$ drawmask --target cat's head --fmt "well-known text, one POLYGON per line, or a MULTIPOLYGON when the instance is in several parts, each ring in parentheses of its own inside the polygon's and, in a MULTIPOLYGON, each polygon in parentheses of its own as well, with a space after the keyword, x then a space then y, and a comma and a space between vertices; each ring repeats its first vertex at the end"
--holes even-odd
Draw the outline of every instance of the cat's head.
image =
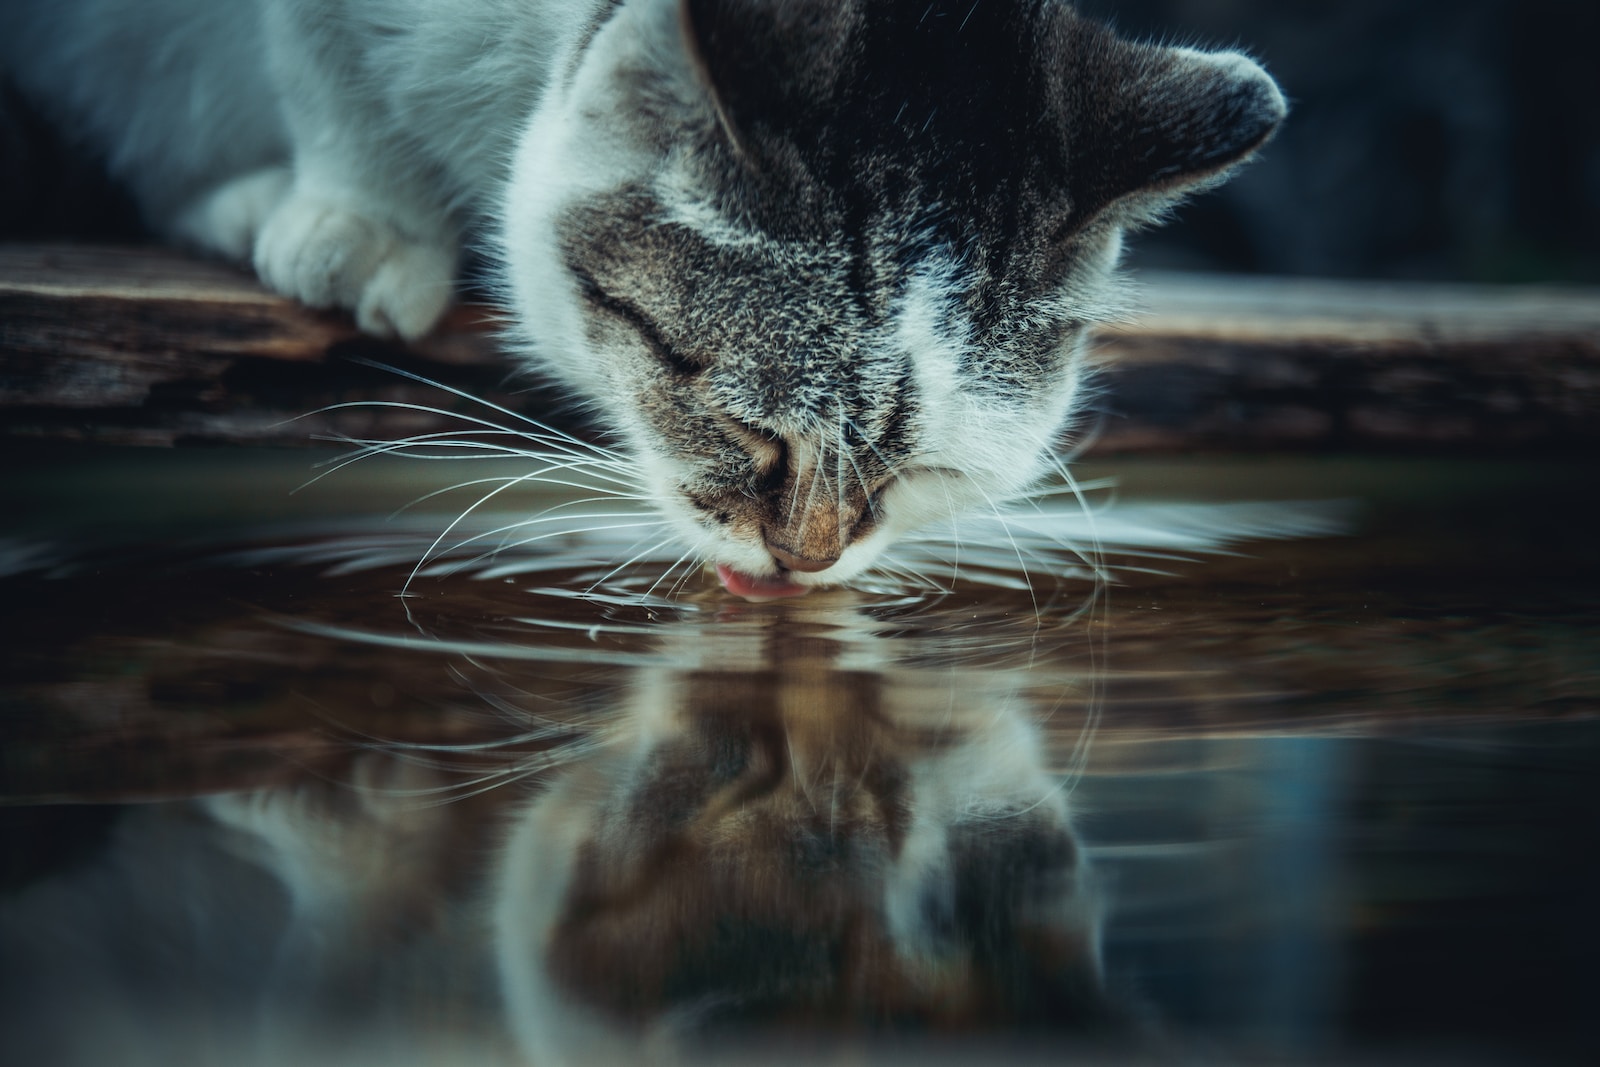
POLYGON ((540 363, 585 397, 627 442, 660 509, 734 593, 779 596, 856 577, 905 529, 1019 496, 1045 471, 1081 400, 1081 349, 1088 325, 1105 317, 1123 230, 1155 219, 1186 193, 1219 180, 1270 136, 1286 111, 1275 83, 1245 56, 1126 42, 1056 0, 632 0, 614 5, 566 59, 521 142, 508 194, 504 250, 511 301, 540 363))

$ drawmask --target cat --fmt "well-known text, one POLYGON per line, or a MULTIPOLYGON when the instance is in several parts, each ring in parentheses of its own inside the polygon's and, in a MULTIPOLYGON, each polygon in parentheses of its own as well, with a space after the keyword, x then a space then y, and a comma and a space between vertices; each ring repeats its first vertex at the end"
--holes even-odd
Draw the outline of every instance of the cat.
POLYGON ((488 247, 521 358, 573 390, 626 446, 644 489, 668 524, 736 596, 788 597, 860 576, 907 529, 1021 496, 1055 463, 1053 448, 1083 407, 1085 334, 1117 306, 1116 267, 1125 231, 1156 221, 1185 195, 1219 182, 1269 138, 1287 113, 1283 94, 1260 66, 1241 54, 1128 42, 1060 0, 104 0, 10 0, 0 7, 0 51, 18 84, 100 150, 160 231, 221 256, 252 262, 266 285, 311 305, 349 308, 364 331, 415 339, 445 310, 463 243, 488 247))

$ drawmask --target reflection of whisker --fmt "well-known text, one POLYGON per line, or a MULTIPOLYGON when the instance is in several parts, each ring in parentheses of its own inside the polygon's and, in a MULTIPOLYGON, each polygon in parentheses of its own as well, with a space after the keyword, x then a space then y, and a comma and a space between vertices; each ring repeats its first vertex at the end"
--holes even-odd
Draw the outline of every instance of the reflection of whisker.
MULTIPOLYGON (((657 587, 679 566, 684 564, 695 553, 690 548, 682 554, 658 576, 641 595, 647 597, 654 593, 657 587)), ((677 587, 676 583, 669 589, 674 592, 677 587)))
POLYGON ((615 652, 593 647, 575 648, 547 647, 522 643, 465 640, 439 637, 429 634, 389 634, 295 618, 278 618, 271 620, 288 629, 310 635, 386 648, 514 662, 542 662, 617 667, 632 667, 660 661, 660 656, 649 652, 615 652))
MULTIPOLYGON (((481 773, 472 778, 426 787, 386 787, 381 790, 368 790, 388 798, 398 798, 418 802, 414 806, 418 808, 438 807, 461 802, 494 790, 506 787, 528 778, 572 763, 603 747, 600 743, 578 742, 550 752, 521 755, 513 766, 481 773)), ((370 748, 397 760, 444 772, 473 769, 463 766, 451 766, 427 760, 412 753, 394 750, 389 745, 375 744, 370 748)))
MULTIPOLYGON (((495 712, 494 720, 517 726, 536 724, 534 728, 524 731, 529 741, 540 741, 571 734, 580 729, 576 724, 537 714, 522 706, 514 704, 499 693, 485 691, 473 680, 452 665, 452 670, 468 689, 495 712)), ((534 693, 522 688, 512 686, 520 698, 556 703, 556 699, 546 694, 534 693)), ((504 744, 506 739, 501 738, 498 743, 504 744)))
MULTIPOLYGON (((783 737, 785 751, 793 782, 812 814, 816 814, 818 809, 812 793, 812 784, 809 779, 810 775, 804 772, 804 764, 795 750, 792 731, 784 730, 783 737)), ((830 834, 832 828, 830 823, 830 834)))
POLYGON ((1088 763, 1090 748, 1103 714, 1106 693, 1105 672, 1109 666, 1110 581, 1105 566, 1105 555, 1094 510, 1087 499, 1086 489, 1075 480, 1066 466, 1058 463, 1062 475, 1090 528, 1091 557, 1078 556, 1094 571, 1096 582, 1087 602, 1083 607, 1083 614, 1088 617, 1091 638, 1088 644, 1090 662, 1089 679, 1088 713, 1075 741, 1072 754, 1069 758, 1068 773, 1063 779, 1068 793, 1074 791, 1088 763), (1093 610, 1096 603, 1101 605, 1100 622, 1104 624, 1096 628, 1093 610))
POLYGON ((520 616, 511 620, 517 623, 540 628, 563 630, 588 634, 629 635, 647 635, 654 636, 659 634, 659 628, 652 626, 583 621, 576 621, 520 616))
POLYGON ((303 763, 297 764, 302 772, 328 785, 362 795, 417 802, 410 806, 421 809, 459 802, 578 761, 607 744, 614 729, 609 725, 559 723, 516 709, 517 724, 540 723, 536 728, 477 742, 445 741, 412 741, 380 735, 348 723, 319 705, 318 716, 357 750, 371 753, 392 761, 443 775, 467 775, 437 785, 376 787, 348 777, 332 775, 319 768, 303 763), (484 756, 506 751, 512 763, 486 768, 483 761, 452 757, 484 756), (542 746, 535 752, 522 750, 529 745, 542 746))
POLYGON ((474 753, 501 750, 512 747, 548 741, 555 737, 568 736, 581 732, 578 727, 570 724, 555 724, 545 720, 547 724, 517 734, 476 742, 415 742, 384 738, 369 734, 362 735, 369 741, 381 746, 385 752, 474 753))
MULTIPOLYGON (((696 610, 693 606, 658 596, 647 597, 639 593, 627 592, 620 594, 611 594, 590 589, 580 590, 563 587, 540 587, 526 590, 531 594, 562 600, 571 600, 618 607, 666 609, 679 613, 688 613, 696 610)), ((693 573, 692 567, 688 573, 693 573)))

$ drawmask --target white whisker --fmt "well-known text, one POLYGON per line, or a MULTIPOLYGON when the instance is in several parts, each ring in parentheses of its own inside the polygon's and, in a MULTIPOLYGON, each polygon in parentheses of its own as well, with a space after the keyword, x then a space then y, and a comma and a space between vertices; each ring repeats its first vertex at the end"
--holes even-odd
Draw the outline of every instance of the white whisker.
POLYGON ((679 566, 691 557, 693 553, 692 549, 686 551, 664 570, 660 576, 643 592, 642 596, 647 597, 654 593, 655 589, 679 566))
POLYGON ((584 592, 591 593, 615 576, 640 560, 671 542, 672 537, 668 536, 659 540, 645 549, 631 556, 622 563, 617 565, 587 586, 584 592))
MULTIPOLYGON (((506 552, 557 538, 572 537, 593 533, 665 525, 663 520, 642 520, 634 522, 597 525, 557 529, 533 536, 507 541, 467 560, 444 563, 439 559, 444 553, 435 554, 435 563, 422 573, 430 577, 463 572, 477 564, 506 552)), ((446 552, 455 552, 485 535, 476 535, 459 542, 446 552)), ((517 525, 526 526, 537 519, 517 525)))
POLYGON ((398 375, 456 396, 508 416, 513 419, 527 424, 541 432, 583 448, 616 454, 532 418, 459 389, 427 378, 409 371, 379 362, 356 357, 354 362, 398 375))
POLYGON ((479 432, 502 433, 531 441, 573 456, 594 456, 601 459, 616 460, 620 458, 610 451, 564 435, 547 437, 514 430, 493 421, 435 406, 402 401, 374 400, 361 400, 336 403, 316 410, 303 417, 351 409, 392 409, 439 416, 482 428, 479 432))

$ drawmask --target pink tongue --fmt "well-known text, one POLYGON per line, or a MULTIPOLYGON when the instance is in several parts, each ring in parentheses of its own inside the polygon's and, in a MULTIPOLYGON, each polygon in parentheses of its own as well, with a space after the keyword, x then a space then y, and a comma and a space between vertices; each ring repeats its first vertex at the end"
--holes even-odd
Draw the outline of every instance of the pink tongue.
POLYGON ((724 587, 731 593, 749 600, 757 601, 799 596, 809 592, 809 587, 796 584, 778 576, 769 577, 748 575, 721 564, 716 564, 716 572, 724 587))

